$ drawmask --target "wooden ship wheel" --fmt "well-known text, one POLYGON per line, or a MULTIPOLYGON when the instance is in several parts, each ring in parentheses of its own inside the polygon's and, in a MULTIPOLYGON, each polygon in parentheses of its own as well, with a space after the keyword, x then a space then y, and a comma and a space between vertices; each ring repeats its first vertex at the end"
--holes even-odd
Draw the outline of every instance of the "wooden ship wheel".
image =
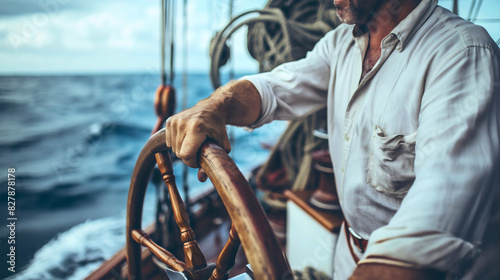
POLYGON ((207 264, 190 225, 188 214, 176 186, 171 162, 165 142, 165 130, 162 129, 151 137, 142 150, 136 163, 132 177, 128 196, 126 233, 127 241, 126 247, 129 278, 135 280, 141 279, 141 245, 146 247, 162 262, 172 270, 183 273, 186 278, 191 280, 220 279, 227 279, 229 271, 233 265, 240 243, 243 247, 256 279, 293 279, 288 263, 274 235, 263 209, 259 203, 248 182, 225 151, 213 143, 208 141, 203 144, 198 155, 198 162, 205 171, 219 194, 227 210, 232 221, 232 225, 227 243, 222 250, 217 260, 217 264, 207 264), (180 229, 185 262, 180 261, 171 253, 154 242, 141 228, 143 203, 149 178, 156 163, 159 167, 170 195, 175 220, 180 229))

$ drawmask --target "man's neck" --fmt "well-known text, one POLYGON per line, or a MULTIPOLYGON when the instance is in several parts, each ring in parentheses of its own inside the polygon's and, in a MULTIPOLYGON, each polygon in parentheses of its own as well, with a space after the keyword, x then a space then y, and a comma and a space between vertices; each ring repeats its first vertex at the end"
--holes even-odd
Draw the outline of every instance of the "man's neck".
POLYGON ((409 0, 405 1, 401 0, 395 6, 394 1, 387 1, 380 5, 378 9, 374 13, 366 25, 367 26, 370 38, 368 47, 363 60, 362 71, 360 82, 373 68, 380 58, 381 52, 381 41, 404 19, 417 7, 421 0, 409 0))
POLYGON ((382 40, 404 19, 417 7, 421 0, 401 0, 399 1, 387 1, 381 4, 377 10, 373 14, 369 21, 366 25, 370 36, 370 43, 369 48, 374 49, 380 49, 381 43, 382 40))

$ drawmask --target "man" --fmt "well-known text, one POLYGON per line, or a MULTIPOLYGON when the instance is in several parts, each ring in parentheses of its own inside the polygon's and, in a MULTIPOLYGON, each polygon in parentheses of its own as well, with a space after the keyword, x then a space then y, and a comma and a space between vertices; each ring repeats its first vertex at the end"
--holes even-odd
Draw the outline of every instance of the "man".
POLYGON ((271 72, 246 77, 222 87, 190 109, 172 117, 166 124, 166 144, 190 166, 197 167, 196 156, 198 149, 207 138, 215 139, 227 152, 230 147, 225 128, 226 124, 255 127, 276 119, 293 119, 327 106, 329 144, 341 206, 347 222, 340 234, 335 255, 335 279, 480 279, 500 279, 500 240, 498 228, 500 210, 498 205, 500 145, 500 51, 484 29, 467 22, 438 5, 436 0, 334 0, 338 15, 345 24, 327 34, 304 59, 282 65, 271 72))

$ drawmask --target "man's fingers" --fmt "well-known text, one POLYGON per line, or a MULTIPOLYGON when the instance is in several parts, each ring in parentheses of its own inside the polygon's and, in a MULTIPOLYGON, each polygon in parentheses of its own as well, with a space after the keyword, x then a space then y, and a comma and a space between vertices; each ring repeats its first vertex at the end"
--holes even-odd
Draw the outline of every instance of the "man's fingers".
POLYGON ((181 133, 183 134, 177 134, 177 139, 174 139, 175 143, 176 150, 173 152, 176 153, 177 157, 181 158, 181 155, 179 154, 182 149, 182 147, 184 140, 186 136, 186 134, 182 132, 181 133))
POLYGON ((166 145, 169 149, 170 148, 172 147, 171 136, 171 130, 169 121, 170 119, 169 117, 166 121, 165 128, 166 145))
POLYGON ((204 182, 206 181, 208 177, 204 170, 201 168, 200 167, 197 174, 198 178, 198 179, 200 182, 204 182))
POLYGON ((166 122, 166 144, 173 152, 177 157, 182 159, 187 166, 194 168, 199 167, 197 160, 198 151, 203 143, 207 138, 213 139, 222 148, 228 153, 231 151, 231 145, 224 125, 219 122, 216 118, 197 116, 188 110, 171 117, 166 122))
POLYGON ((190 137, 188 141, 186 138, 185 138, 180 147, 180 151, 177 152, 177 156, 181 158, 187 166, 194 168, 198 167, 197 157, 199 149, 206 139, 206 135, 205 137, 190 137))
POLYGON ((231 151, 231 146, 230 141, 228 137, 227 131, 225 129, 222 133, 221 137, 218 140, 220 146, 228 153, 231 151))
POLYGON ((178 127, 177 127, 175 119, 170 119, 169 123, 170 137, 170 144, 171 144, 170 148, 172 149, 173 153, 177 155, 179 146, 178 147, 177 142, 176 140, 178 136, 178 127))

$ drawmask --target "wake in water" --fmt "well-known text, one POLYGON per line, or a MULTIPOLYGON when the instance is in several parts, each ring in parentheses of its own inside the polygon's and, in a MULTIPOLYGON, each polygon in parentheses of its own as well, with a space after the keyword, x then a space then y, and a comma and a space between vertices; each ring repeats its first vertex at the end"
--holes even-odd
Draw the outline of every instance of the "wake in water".
MULTIPOLYGON (((96 269, 106 260, 110 258, 119 250, 125 246, 125 214, 119 216, 102 218, 95 220, 90 220, 75 226, 69 230, 60 234, 49 242, 36 252, 34 258, 25 270, 7 279, 10 280, 79 280, 83 279, 96 269)), ((145 224, 151 224, 154 210, 151 206, 145 205, 144 213, 145 219, 145 224)))
POLYGON ((28 268, 12 277, 8 278, 10 280, 59 280, 72 279, 79 280, 83 279, 100 265, 104 260, 108 259, 122 247, 124 246, 125 235, 124 230, 125 221, 124 217, 107 217, 77 225, 66 232, 62 233, 41 248, 35 255, 33 261, 29 264, 28 268))

